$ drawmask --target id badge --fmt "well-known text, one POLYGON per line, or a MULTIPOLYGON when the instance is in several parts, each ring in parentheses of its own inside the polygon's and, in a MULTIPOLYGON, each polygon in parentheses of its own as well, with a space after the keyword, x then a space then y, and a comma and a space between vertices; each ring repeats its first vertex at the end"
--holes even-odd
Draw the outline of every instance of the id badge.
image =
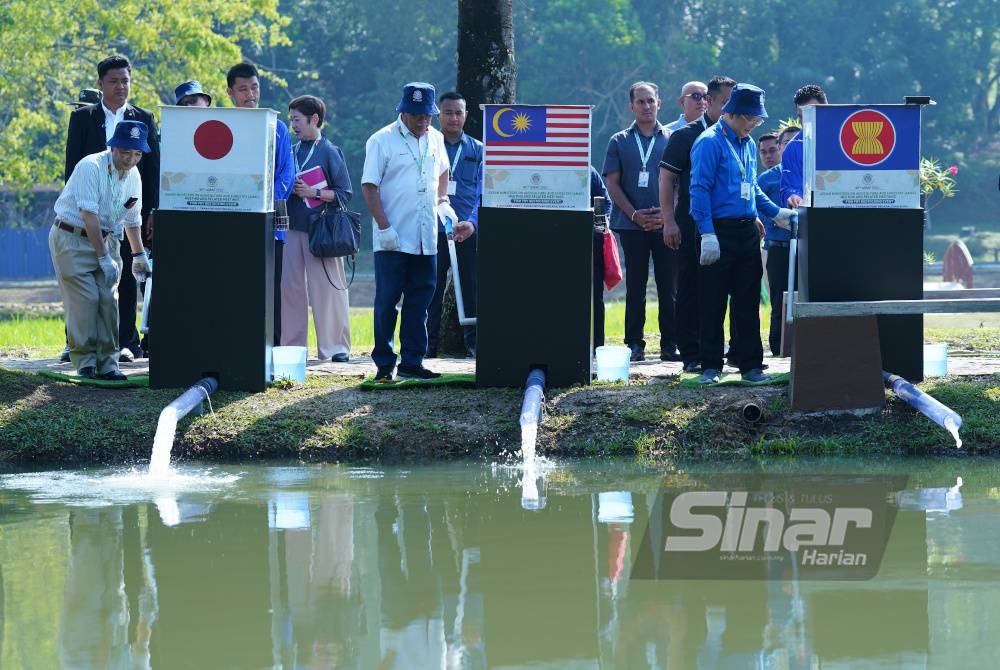
POLYGON ((647 188, 649 181, 649 171, 644 170, 639 173, 638 178, 638 188, 647 188))
POLYGON ((447 195, 452 196, 456 194, 457 186, 457 182, 454 180, 449 180, 447 186, 447 195))
POLYGON ((751 185, 746 182, 741 182, 741 191, 740 189, 741 198, 746 200, 750 200, 751 196, 751 185))

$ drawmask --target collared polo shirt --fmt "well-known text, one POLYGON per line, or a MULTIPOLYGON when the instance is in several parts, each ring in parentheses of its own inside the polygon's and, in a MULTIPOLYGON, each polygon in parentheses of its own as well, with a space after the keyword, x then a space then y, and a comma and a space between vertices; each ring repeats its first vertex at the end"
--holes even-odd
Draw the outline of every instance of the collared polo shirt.
POLYGON ((758 210, 773 218, 778 212, 778 207, 765 196, 757 182, 756 169, 756 145, 752 138, 740 139, 724 120, 720 119, 716 124, 702 133, 695 142, 691 155, 691 213, 701 234, 715 234, 713 219, 734 218, 756 218, 758 210), (741 197, 741 182, 749 182, 751 197, 747 199, 741 197))
MULTIPOLYGON (((407 128, 400 118, 375 133, 367 140, 362 182, 378 186, 380 200, 387 219, 398 235, 400 251, 418 255, 432 255, 437 253, 437 225, 435 211, 438 181, 441 174, 448 171, 449 165, 442 133, 431 126, 423 137, 417 138, 407 128)), ((377 224, 373 221, 373 250, 379 251, 377 244, 377 224)))
MULTIPOLYGON (((615 134, 610 139, 602 172, 606 176, 611 173, 619 173, 619 185, 627 198, 635 209, 645 209, 659 206, 658 171, 658 160, 666 146, 670 132, 658 122, 651 137, 643 136, 634 121, 631 126, 615 134), (648 173, 646 187, 639 187, 639 179, 643 166, 640 144, 647 158, 645 169, 648 173)), ((620 208, 614 207, 611 219, 611 228, 617 230, 642 230, 639 226, 631 221, 620 208)))
POLYGON ((706 129, 715 124, 706 114, 671 134, 661 159, 660 167, 680 177, 676 188, 677 200, 675 210, 675 219, 679 225, 684 224, 693 227, 693 221, 690 215, 690 172, 691 162, 690 158, 691 148, 698 136, 706 129))
POLYGON ((117 238, 121 240, 124 227, 137 228, 141 226, 142 187, 141 180, 137 167, 133 167, 120 179, 113 165, 111 149, 85 156, 74 169, 56 202, 54 207, 57 218, 80 228, 85 227, 81 210, 94 213, 98 216, 102 231, 114 233, 117 238), (133 197, 137 199, 131 207, 125 208, 126 202, 133 197))
MULTIPOLYGON (((460 221, 469 221, 478 226, 478 211, 481 199, 483 182, 483 144, 463 132, 458 142, 454 144, 444 142, 450 169, 450 179, 456 181, 455 194, 450 196, 450 202, 460 221)), ((438 228, 439 232, 444 232, 444 225, 439 221, 438 228)))
MULTIPOLYGON (((761 173, 758 177, 758 183, 762 191, 769 199, 780 207, 779 194, 782 168, 780 163, 761 173)), ((789 241, 791 232, 776 226, 772 217, 762 213, 758 216, 765 225, 765 241, 789 241)))
POLYGON ((779 206, 787 207, 788 199, 792 194, 803 198, 803 150, 804 146, 800 130, 786 145, 782 153, 782 168, 779 206))
POLYGON ((668 131, 673 132, 679 130, 683 128, 689 124, 683 112, 679 117, 679 118, 665 126, 668 131))

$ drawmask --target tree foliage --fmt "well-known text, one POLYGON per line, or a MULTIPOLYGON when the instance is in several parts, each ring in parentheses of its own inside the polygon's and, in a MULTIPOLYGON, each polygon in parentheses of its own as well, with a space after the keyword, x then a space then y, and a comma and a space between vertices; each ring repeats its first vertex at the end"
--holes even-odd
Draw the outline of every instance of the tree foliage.
POLYGON ((158 114, 157 106, 162 103, 173 104, 173 89, 179 82, 196 77, 220 100, 225 97, 225 71, 246 52, 253 53, 266 46, 285 42, 282 30, 287 21, 277 13, 277 0, 119 0, 115 2, 38 0, 6 0, 0 4, 0 129, 0 184, 25 185, 61 181, 68 116, 79 89, 96 85, 96 63, 112 53, 124 53, 133 63, 131 101, 158 114))

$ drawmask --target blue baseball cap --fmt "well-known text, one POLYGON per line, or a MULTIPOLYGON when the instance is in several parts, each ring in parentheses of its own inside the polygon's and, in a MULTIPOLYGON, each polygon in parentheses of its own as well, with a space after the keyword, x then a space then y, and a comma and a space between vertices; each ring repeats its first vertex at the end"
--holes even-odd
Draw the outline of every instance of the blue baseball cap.
POLYGON ((768 117, 764 104, 765 92, 760 88, 751 84, 739 83, 731 91, 729 99, 722 111, 730 114, 754 116, 764 118, 768 117))
POLYGON ((145 153, 149 153, 150 149, 147 142, 148 128, 144 122, 135 120, 122 120, 116 125, 112 138, 107 142, 107 146, 111 148, 117 148, 131 150, 140 150, 145 153))
POLYGON ((181 84, 175 88, 175 104, 179 104, 184 97, 191 95, 200 95, 206 97, 210 106, 212 102, 212 97, 202 89, 201 83, 196 80, 191 80, 181 84))
POLYGON ((429 83, 419 82, 411 82, 404 86, 402 98, 396 109, 397 112, 421 115, 436 115, 440 113, 435 101, 436 95, 435 87, 429 83))

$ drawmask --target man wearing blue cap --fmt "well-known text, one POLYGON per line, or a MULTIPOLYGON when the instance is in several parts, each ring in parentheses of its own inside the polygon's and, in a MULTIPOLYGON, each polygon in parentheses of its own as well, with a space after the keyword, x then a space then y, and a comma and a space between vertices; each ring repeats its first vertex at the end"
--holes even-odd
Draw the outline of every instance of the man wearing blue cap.
POLYGON ((65 308, 67 337, 71 361, 81 377, 121 382, 125 377, 119 370, 119 330, 118 287, 123 265, 120 250, 123 228, 131 255, 131 277, 144 278, 150 270, 141 237, 142 185, 137 165, 142 157, 150 151, 147 126, 140 121, 122 120, 117 123, 113 136, 107 142, 109 149, 84 157, 75 167, 55 204, 56 219, 50 231, 48 241, 65 308))
POLYGON ((200 83, 196 80, 191 80, 178 85, 175 89, 175 105, 180 106, 211 107, 212 102, 212 97, 204 91, 200 83))
MULTIPOLYGON (((114 55, 100 61, 97 66, 97 84, 102 94, 99 102, 79 108, 70 115, 65 152, 64 180, 68 181, 78 162, 86 156, 106 149, 118 123, 124 120, 141 121, 148 130, 149 152, 144 155, 138 166, 143 188, 142 205, 143 239, 151 243, 152 211, 158 206, 160 157, 157 128, 152 113, 129 102, 132 81, 130 61, 124 55, 114 55)), ((122 360, 127 362, 144 354, 136 324, 137 286, 130 275, 122 278, 119 287, 119 340, 122 360)), ((123 242, 120 253, 126 264, 130 262, 130 247, 123 242)), ((68 347, 63 354, 63 361, 69 360, 68 347)))
POLYGON ((766 197, 756 181, 756 146, 749 133, 767 118, 763 89, 739 82, 732 90, 719 122, 702 133, 695 142, 691 155, 691 214, 701 235, 698 286, 700 321, 699 349, 703 373, 697 380, 705 385, 719 382, 723 362, 724 320, 728 296, 732 295, 732 313, 737 349, 740 353, 739 367, 744 381, 766 382, 769 377, 762 372, 763 351, 759 323, 759 307, 762 272, 760 241, 763 232, 757 218, 758 209, 782 227, 789 228, 792 210, 779 207, 766 197))
POLYGON ((374 305, 374 344, 372 358, 377 367, 376 381, 391 381, 398 358, 392 347, 396 320, 396 304, 403 299, 400 317, 400 357, 398 375, 402 378, 432 379, 441 375, 422 367, 427 347, 426 313, 436 286, 437 220, 449 218, 455 223, 456 236, 466 237, 474 231, 471 223, 459 221, 448 196, 449 161, 442 133, 431 126, 431 116, 439 114, 433 85, 414 81, 404 87, 397 120, 373 134, 367 141, 362 181, 363 195, 373 218, 373 241, 376 290, 374 305))

